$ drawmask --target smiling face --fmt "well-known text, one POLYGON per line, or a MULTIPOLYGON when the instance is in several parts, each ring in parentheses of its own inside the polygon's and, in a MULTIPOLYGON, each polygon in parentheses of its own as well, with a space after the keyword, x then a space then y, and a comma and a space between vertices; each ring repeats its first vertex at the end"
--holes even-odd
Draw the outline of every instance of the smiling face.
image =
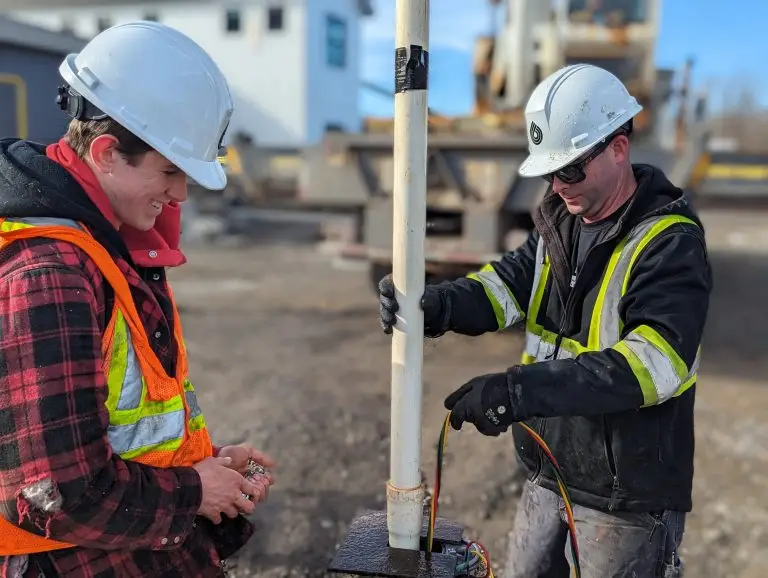
POLYGON ((119 225, 125 224, 142 231, 146 231, 152 229, 164 206, 171 202, 181 203, 187 199, 187 179, 185 174, 157 152, 153 150, 130 158, 119 151, 117 138, 110 135, 102 135, 93 140, 90 147, 90 164, 96 177, 109 200, 119 225))

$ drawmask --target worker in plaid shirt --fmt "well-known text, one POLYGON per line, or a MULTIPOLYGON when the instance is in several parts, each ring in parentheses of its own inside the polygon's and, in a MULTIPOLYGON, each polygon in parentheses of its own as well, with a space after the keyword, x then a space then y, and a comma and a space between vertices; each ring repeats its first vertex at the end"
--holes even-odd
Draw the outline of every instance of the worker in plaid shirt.
POLYGON ((48 147, 17 139, 0 139, 0 577, 214 577, 226 573, 226 560, 247 542, 254 530, 246 516, 266 497, 273 480, 268 471, 252 476, 254 463, 273 468, 273 460, 248 445, 214 447, 187 371, 187 358, 176 307, 164 269, 185 263, 180 248, 180 203, 187 198, 187 175, 209 189, 222 189, 227 181, 217 158, 233 107, 226 81, 209 56, 188 38, 161 24, 145 22, 115 26, 96 36, 79 54, 67 57, 59 68, 65 83, 56 102, 72 119, 66 136, 48 147))

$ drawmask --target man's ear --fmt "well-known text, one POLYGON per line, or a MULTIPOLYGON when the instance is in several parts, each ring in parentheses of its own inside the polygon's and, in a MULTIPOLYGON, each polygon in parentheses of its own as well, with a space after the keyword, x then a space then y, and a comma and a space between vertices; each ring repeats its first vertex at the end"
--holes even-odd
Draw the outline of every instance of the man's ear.
POLYGON ((621 134, 615 137, 611 147, 613 151, 614 158, 618 164, 627 161, 629 157, 629 140, 626 135, 621 134))
POLYGON ((95 138, 91 143, 89 149, 90 158, 93 168, 105 174, 111 174, 119 153, 117 149, 118 142, 117 138, 111 135, 102 135, 95 138))

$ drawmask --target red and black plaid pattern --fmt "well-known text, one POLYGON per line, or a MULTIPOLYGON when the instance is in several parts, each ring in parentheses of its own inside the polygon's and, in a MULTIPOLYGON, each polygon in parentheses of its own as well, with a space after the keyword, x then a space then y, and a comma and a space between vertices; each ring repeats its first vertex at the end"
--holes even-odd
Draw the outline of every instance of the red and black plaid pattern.
MULTIPOLYGON (((105 434, 108 423, 106 379, 102 372, 101 340, 112 309, 112 294, 92 261, 79 249, 66 243, 42 239, 15 242, 0 252, 0 514, 23 527, 58 540, 77 544, 76 548, 31 556, 29 576, 39 567, 47 578, 58 575, 97 578, 136 576, 201 577, 221 575, 220 558, 231 555, 247 541, 254 529, 245 518, 225 519, 219 527, 195 515, 201 499, 200 479, 192 468, 160 469, 124 461, 112 453, 105 434), (51 514, 38 509, 20 493, 32 483, 52 478, 56 485, 51 500, 61 499, 61 510, 51 514)), ((119 258, 115 260, 128 279, 145 328, 157 355, 170 374, 175 366, 172 308, 162 268, 134 270, 129 263, 119 258)))

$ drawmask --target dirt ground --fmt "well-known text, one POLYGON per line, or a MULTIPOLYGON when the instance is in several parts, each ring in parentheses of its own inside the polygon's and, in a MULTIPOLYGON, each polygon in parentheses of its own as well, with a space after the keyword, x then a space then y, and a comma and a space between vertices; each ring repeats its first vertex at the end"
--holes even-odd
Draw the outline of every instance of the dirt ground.
MULTIPOLYGON (((378 328, 378 305, 365 270, 334 267, 332 258, 314 245, 263 238, 257 244, 189 248, 189 264, 172 274, 191 355, 191 373, 217 444, 249 441, 278 459, 277 482, 268 501, 252 516, 259 530, 238 558, 234 576, 321 576, 352 519, 366 509, 383 509, 389 458, 390 339, 378 328)), ((697 394, 697 443, 694 508, 689 518, 682 552, 688 577, 729 578, 766 576, 768 570, 759 563, 759 554, 768 552, 768 323, 768 246, 764 215, 747 214, 705 215, 716 283, 703 351, 703 368, 697 394)), ((466 536, 480 541, 489 549, 498 576, 505 556, 505 542, 516 508, 518 489, 511 437, 486 438, 469 428, 449 434, 439 514, 463 524, 466 536)), ((503 369, 519 360, 521 341, 519 334, 494 334, 473 338, 450 335, 425 344, 422 462, 430 487, 433 482, 436 439, 445 414, 442 404, 445 395, 474 375, 503 369)))

